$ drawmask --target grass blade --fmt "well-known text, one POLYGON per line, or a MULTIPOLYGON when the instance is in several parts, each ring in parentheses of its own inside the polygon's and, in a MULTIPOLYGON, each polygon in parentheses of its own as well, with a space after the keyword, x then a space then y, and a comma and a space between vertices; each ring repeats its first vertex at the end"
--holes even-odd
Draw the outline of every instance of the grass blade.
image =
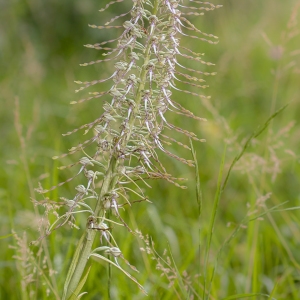
POLYGON ((203 291, 204 295, 203 294, 203 299, 208 299, 209 297, 209 290, 207 294, 206 293, 206 272, 208 267, 208 263, 211 244, 214 227, 216 216, 216 214, 223 189, 221 188, 224 166, 226 151, 226 147, 225 147, 222 158, 222 160, 219 172, 217 189, 214 200, 212 215, 210 221, 207 240, 206 251, 204 265, 204 287, 203 291))
POLYGON ((82 289, 87 279, 91 267, 89 267, 88 271, 86 273, 79 283, 73 294, 70 296, 68 300, 76 300, 81 298, 82 294, 78 296, 78 295, 82 289))
POLYGON ((66 298, 69 285, 70 281, 72 277, 78 261, 80 253, 83 243, 85 236, 83 235, 80 239, 73 257, 72 262, 67 275, 64 287, 64 290, 62 300, 65 300, 66 298))

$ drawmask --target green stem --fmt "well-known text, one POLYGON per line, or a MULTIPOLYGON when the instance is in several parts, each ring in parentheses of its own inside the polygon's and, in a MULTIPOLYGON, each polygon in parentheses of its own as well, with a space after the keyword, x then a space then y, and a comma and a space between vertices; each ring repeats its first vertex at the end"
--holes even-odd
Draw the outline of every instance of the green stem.
MULTIPOLYGON (((74 270, 74 271, 70 269, 69 272, 73 272, 72 276, 67 288, 67 293, 63 299, 68 299, 73 293, 78 285, 83 273, 89 257, 97 231, 87 228, 84 234, 84 241, 79 256, 78 261, 74 270)), ((110 164, 102 185, 101 191, 95 210, 95 215, 98 216, 103 213, 102 209, 102 205, 101 201, 104 195, 110 191, 113 187, 112 188, 111 183, 117 180, 113 180, 115 176, 118 166, 118 160, 113 156, 111 159, 110 164)), ((81 247, 81 243, 79 246, 81 247)))
MULTIPOLYGON (((71 276, 69 283, 65 282, 66 288, 66 294, 64 294, 63 299, 68 299, 74 292, 79 283, 87 263, 97 231, 87 228, 83 236, 83 244, 78 245, 78 247, 82 247, 75 268, 70 268, 69 273, 67 277, 71 276)), ((95 216, 99 216, 104 213, 102 205, 102 200, 104 195, 108 193, 116 187, 119 178, 118 171, 119 161, 116 154, 112 156, 112 157, 102 185, 100 195, 97 201, 94 213, 95 216)), ((144 63, 140 75, 140 80, 136 96, 135 103, 135 107, 133 113, 130 117, 129 124, 129 132, 125 140, 123 145, 126 145, 130 139, 133 129, 135 122, 135 117, 139 108, 141 101, 142 97, 142 93, 146 84, 147 72, 146 66, 147 66, 151 58, 151 45, 149 42, 145 50, 144 63)), ((155 0, 154 5, 153 11, 153 15, 157 15, 159 4, 161 0, 155 0)), ((77 256, 72 259, 77 261, 77 256)), ((150 41, 150 38, 147 40, 150 41)), ((71 265, 72 267, 73 261, 71 265)))

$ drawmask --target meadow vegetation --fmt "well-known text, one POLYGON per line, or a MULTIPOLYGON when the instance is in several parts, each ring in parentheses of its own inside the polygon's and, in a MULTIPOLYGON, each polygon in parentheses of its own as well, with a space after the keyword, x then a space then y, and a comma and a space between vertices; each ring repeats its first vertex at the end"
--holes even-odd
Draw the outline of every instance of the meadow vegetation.
MULTIPOLYGON (((177 156, 197 161, 197 168, 188 166, 161 152, 161 159, 165 167, 173 176, 184 178, 187 189, 181 189, 166 181, 150 180, 151 188, 144 186, 143 191, 151 203, 141 202, 128 208, 121 216, 131 228, 140 231, 138 235, 131 234, 124 228, 113 232, 124 258, 140 272, 135 272, 123 261, 118 261, 144 288, 150 299, 300 299, 300 208, 299 163, 300 129, 298 121, 300 113, 299 94, 300 70, 300 2, 296 0, 280 1, 245 1, 230 0, 215 2, 223 7, 200 16, 191 16, 194 26, 219 37, 219 43, 214 45, 186 37, 181 38, 184 45, 192 45, 193 51, 206 54, 202 57, 216 66, 200 66, 201 71, 218 73, 204 78, 209 86, 204 92, 210 99, 200 98, 174 91, 173 98, 192 113, 208 120, 203 122, 168 113, 168 122, 195 134, 206 143, 193 141, 194 154, 174 142, 170 148, 177 156)), ((72 169, 58 170, 63 162, 51 159, 80 143, 81 134, 62 137, 62 134, 98 118, 102 110, 102 102, 93 100, 76 105, 69 104, 86 96, 73 93, 78 87, 73 81, 90 81, 109 77, 113 71, 112 64, 79 67, 80 63, 101 59, 101 52, 82 47, 115 37, 114 29, 100 31, 86 26, 91 23, 99 25, 131 9, 131 1, 118 2, 101 15, 98 10, 105 6, 99 1, 45 1, 29 0, 0 3, 0 45, 1 119, 0 230, 0 299, 60 299, 70 263, 86 223, 86 214, 76 219, 77 229, 65 226, 54 231, 36 246, 29 243, 38 239, 41 234, 37 230, 48 207, 37 206, 35 200, 42 202, 48 196, 52 205, 62 201, 60 197, 74 197, 74 187, 82 182, 77 178, 42 196, 34 190, 41 184, 47 190, 75 175, 72 169)), ((81 299, 147 299, 136 284, 119 270, 101 261, 93 264, 83 290, 89 292, 81 299)), ((190 146, 188 138, 175 132, 170 136, 190 146)), ((74 163, 71 157, 65 157, 63 163, 67 165, 74 163)), ((194 86, 186 86, 193 93, 199 92, 194 86)), ((192 61, 182 61, 189 67, 195 67, 192 61)), ((56 216, 50 213, 49 220, 54 223, 56 216)), ((103 90, 109 89, 109 83, 102 83, 103 90)))

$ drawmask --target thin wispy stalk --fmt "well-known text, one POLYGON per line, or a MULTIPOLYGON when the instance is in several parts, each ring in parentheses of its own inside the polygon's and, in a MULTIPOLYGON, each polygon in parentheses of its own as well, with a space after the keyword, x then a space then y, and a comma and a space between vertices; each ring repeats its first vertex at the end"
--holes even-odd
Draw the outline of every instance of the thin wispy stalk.
MULTIPOLYGON (((224 163, 226 150, 224 152, 219 174, 218 186, 215 198, 212 215, 209 228, 209 234, 207 242, 206 250, 205 265, 204 267, 205 273, 203 297, 207 297, 204 299, 209 299, 211 288, 218 262, 219 257, 223 249, 237 233, 245 224, 258 218, 267 213, 266 212, 261 215, 251 219, 247 218, 244 219, 227 240, 221 248, 217 255, 208 286, 207 291, 206 290, 206 273, 208 262, 211 243, 216 216, 220 199, 227 185, 232 170, 235 165, 240 159, 246 151, 250 144, 253 139, 257 137, 265 131, 268 127, 271 121, 287 107, 287 104, 279 109, 273 114, 269 117, 263 125, 258 127, 249 137, 244 144, 240 152, 233 160, 228 170, 223 183, 222 182, 222 175, 224 167, 224 163)), ((234 297, 229 299, 235 299, 234 297)))

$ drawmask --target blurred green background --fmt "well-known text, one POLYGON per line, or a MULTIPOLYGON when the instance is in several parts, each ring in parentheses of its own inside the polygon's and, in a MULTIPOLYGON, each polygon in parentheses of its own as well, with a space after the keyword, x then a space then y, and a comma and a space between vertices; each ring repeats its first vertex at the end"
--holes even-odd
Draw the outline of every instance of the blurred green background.
MULTIPOLYGON (((188 190, 181 190, 165 182, 151 182, 152 188, 146 191, 153 204, 140 203, 123 216, 132 226, 151 236, 160 255, 169 245, 180 273, 186 270, 190 277, 191 285, 198 290, 198 274, 203 275, 203 250, 199 259, 199 226, 201 246, 205 244, 222 155, 226 144, 225 173, 251 133, 279 108, 288 103, 288 107, 272 121, 269 128, 251 144, 245 154, 235 167, 220 201, 212 241, 211 257, 207 273, 211 272, 217 251, 248 212, 261 213, 266 209, 256 200, 269 194, 266 206, 270 208, 287 201, 281 208, 300 207, 299 163, 300 129, 298 121, 300 114, 299 96, 300 80, 300 1, 244 0, 218 1, 224 7, 207 13, 202 17, 192 17, 194 24, 203 31, 219 36, 219 44, 213 45, 183 38, 183 43, 197 52, 205 53, 204 59, 216 64, 212 67, 198 66, 202 70, 219 73, 205 78, 210 87, 204 91, 212 99, 205 101, 174 92, 174 99, 201 117, 207 118, 208 122, 200 123, 169 114, 170 121, 206 139, 207 143, 194 143, 197 153, 203 198, 203 214, 198 221, 194 170, 167 157, 163 157, 166 167, 174 176, 187 178, 188 190)), ((76 85, 73 80, 87 81, 107 77, 112 66, 79 67, 79 63, 100 59, 100 52, 82 47, 86 44, 93 44, 116 36, 113 30, 101 31, 89 28, 88 24, 102 25, 113 17, 129 10, 132 2, 126 1, 114 5, 102 15, 98 10, 108 1, 0 0, 0 120, 1 124, 0 225, 0 299, 44 299, 48 291, 34 271, 24 244, 22 249, 11 249, 18 243, 9 235, 13 228, 21 238, 26 231, 28 243, 38 237, 37 226, 41 222, 30 199, 42 199, 33 191, 40 181, 47 188, 72 176, 71 170, 57 171, 58 162, 50 158, 66 151, 83 140, 81 134, 64 138, 61 134, 92 121, 102 112, 101 101, 71 107, 70 101, 84 99, 87 93, 75 94, 76 85), (24 255, 21 261, 12 257, 24 255)), ((271 294, 276 299, 300 299, 300 212, 296 209, 265 214, 264 220, 252 222, 238 233, 223 250, 212 288, 211 299, 221 299, 238 293, 258 293, 271 294)), ((168 280, 156 270, 154 261, 140 252, 141 241, 123 231, 115 234, 124 255, 140 272, 136 277, 145 287, 151 299, 180 299, 180 290, 175 282, 174 289, 168 288, 168 280)), ((66 227, 52 234, 47 240, 49 253, 56 273, 52 283, 61 292, 69 262, 81 232, 66 227)), ((105 264, 94 264, 85 289, 90 293, 82 299, 106 299, 107 273, 105 264)), ((112 299, 143 299, 144 297, 132 281, 113 269, 112 282, 112 299)), ((49 197, 53 200, 74 195, 76 181, 51 192, 49 197)), ((173 152, 191 160, 191 153, 174 145, 173 152)), ((188 143, 185 137, 174 134, 174 138, 188 143)), ((38 260, 41 267, 44 254, 39 254, 38 260)), ((34 253, 39 250, 33 247, 27 248, 34 253)), ((267 299, 261 295, 254 299, 267 299)), ((194 66, 188 60, 185 65, 194 66)), ((78 225, 84 226, 83 218, 78 225)))

